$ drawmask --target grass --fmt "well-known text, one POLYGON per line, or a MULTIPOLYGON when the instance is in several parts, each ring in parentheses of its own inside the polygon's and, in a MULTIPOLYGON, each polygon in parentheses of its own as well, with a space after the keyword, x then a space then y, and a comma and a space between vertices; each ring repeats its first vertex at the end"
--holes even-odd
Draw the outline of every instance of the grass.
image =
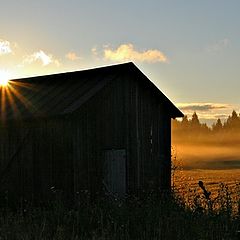
POLYGON ((184 199, 179 195, 173 194, 169 197, 161 196, 155 193, 149 193, 140 198, 130 197, 123 200, 119 200, 112 198, 99 198, 94 201, 91 200, 89 194, 86 192, 80 194, 75 204, 69 208, 62 202, 60 196, 56 195, 55 199, 46 206, 33 207, 30 203, 23 202, 17 210, 12 210, 5 206, 0 209, 0 239, 97 239, 147 239, 145 240, 157 239, 239 239, 240 235, 240 207, 237 209, 233 209, 232 198, 228 193, 228 189, 223 186, 219 191, 219 203, 218 208, 212 207, 215 203, 211 202, 198 192, 189 192, 189 199, 184 199))

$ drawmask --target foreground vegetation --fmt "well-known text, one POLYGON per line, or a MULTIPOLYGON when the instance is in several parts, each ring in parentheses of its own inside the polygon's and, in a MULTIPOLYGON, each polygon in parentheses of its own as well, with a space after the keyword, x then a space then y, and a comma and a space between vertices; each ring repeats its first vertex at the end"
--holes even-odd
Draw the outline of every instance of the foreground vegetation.
POLYGON ((211 204, 211 199, 200 193, 189 193, 189 197, 187 201, 175 194, 170 197, 163 196, 153 193, 147 193, 143 197, 135 198, 133 197, 122 200, 118 200, 112 197, 104 198, 93 201, 87 192, 79 194, 78 199, 74 205, 70 207, 63 204, 59 193, 55 192, 55 199, 46 206, 33 207, 30 203, 22 202, 18 210, 11 210, 6 206, 2 206, 0 213, 0 239, 107 239, 182 239, 239 239, 240 229, 240 208, 234 209, 231 203, 231 198, 226 191, 221 196, 220 205, 215 210, 211 204))

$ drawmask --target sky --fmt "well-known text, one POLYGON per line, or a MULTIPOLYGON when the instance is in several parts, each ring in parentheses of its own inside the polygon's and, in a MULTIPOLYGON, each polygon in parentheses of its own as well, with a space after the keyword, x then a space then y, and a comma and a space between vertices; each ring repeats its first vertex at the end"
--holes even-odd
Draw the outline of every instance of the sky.
POLYGON ((17 78, 85 69, 132 61, 140 68, 161 91, 165 94, 186 114, 190 117, 193 112, 197 112, 202 122, 210 124, 218 118, 225 119, 231 114, 232 110, 240 111, 239 91, 240 87, 240 67, 239 63, 240 49, 240 0, 164 0, 130 0, 85 0, 43 0, 39 1, 29 0, 10 0, 1 2, 0 15, 0 72, 7 72, 11 78, 17 78))

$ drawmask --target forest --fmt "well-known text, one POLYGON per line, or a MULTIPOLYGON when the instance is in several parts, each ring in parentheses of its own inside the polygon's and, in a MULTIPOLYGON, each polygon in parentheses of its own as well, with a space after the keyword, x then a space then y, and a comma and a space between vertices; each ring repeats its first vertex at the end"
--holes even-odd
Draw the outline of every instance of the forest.
POLYGON ((189 118, 186 115, 181 121, 177 120, 172 120, 172 142, 173 148, 180 159, 181 157, 184 168, 208 168, 212 169, 219 168, 240 168, 240 151, 239 147, 240 139, 240 115, 234 109, 231 114, 223 123, 219 118, 210 127, 205 123, 201 123, 196 112, 189 118))

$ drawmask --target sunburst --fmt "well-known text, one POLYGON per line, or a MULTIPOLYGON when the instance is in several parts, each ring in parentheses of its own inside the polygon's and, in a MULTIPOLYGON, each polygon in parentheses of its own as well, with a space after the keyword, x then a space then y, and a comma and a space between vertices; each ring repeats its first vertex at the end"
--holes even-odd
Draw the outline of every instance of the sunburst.
POLYGON ((34 85, 30 83, 20 82, 12 80, 11 80, 9 72, 2 70, 0 70, 0 125, 5 123, 7 119, 9 114, 12 115, 17 118, 21 118, 21 112, 18 108, 20 103, 30 112, 32 112, 36 110, 34 106, 23 93, 24 88, 26 94, 26 89, 28 93, 35 90, 36 89, 34 85))
POLYGON ((10 75, 7 71, 1 70, 0 71, 0 86, 3 87, 7 86, 9 82, 10 76, 10 75))

